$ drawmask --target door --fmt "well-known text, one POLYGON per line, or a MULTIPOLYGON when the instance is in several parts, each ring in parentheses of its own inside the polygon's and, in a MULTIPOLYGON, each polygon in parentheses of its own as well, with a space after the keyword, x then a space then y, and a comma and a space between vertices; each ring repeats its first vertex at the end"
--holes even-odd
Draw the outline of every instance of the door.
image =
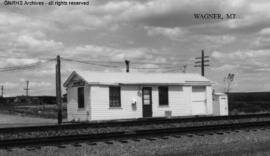
POLYGON ((152 117, 152 91, 151 87, 144 87, 142 90, 142 96, 143 112, 143 117, 152 117))
POLYGON ((203 86, 193 86, 192 89, 192 115, 206 115, 206 88, 203 86))
POLYGON ((220 115, 228 115, 228 106, 227 97, 225 96, 221 96, 219 101, 220 107, 220 115))

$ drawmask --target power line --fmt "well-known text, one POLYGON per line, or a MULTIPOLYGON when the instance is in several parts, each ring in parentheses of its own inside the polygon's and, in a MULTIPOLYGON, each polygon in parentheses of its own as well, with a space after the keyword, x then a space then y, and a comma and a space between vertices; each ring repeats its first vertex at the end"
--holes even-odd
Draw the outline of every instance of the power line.
MULTIPOLYGON (((109 61, 93 60, 87 60, 86 62, 86 60, 67 58, 62 58, 61 56, 61 60, 70 61, 72 61, 84 63, 94 63, 92 64, 96 63, 99 64, 102 63, 100 64, 104 63, 102 64, 114 63, 123 64, 123 61, 109 61)), ((128 60, 133 64, 145 64, 160 65, 179 65, 179 63, 162 63, 158 62, 142 61, 136 61, 128 60)), ((176 60, 174 61, 178 61, 180 60, 176 60)))
MULTIPOLYGON (((134 64, 150 64, 165 65, 172 65, 172 63, 161 63, 156 61, 154 62, 147 61, 135 60, 130 60, 129 58, 129 62, 130 61, 134 64)), ((121 64, 124 62, 122 61, 118 61, 104 60, 106 61, 102 60, 98 60, 88 59, 87 62, 96 63, 116 63, 121 64)), ((62 61, 63 59, 74 60, 81 60, 81 58, 65 58, 61 57, 62 61)), ((173 60, 178 62, 181 61, 179 62, 187 61, 187 59, 176 59, 178 60, 173 60)), ((191 59, 190 60, 191 62, 191 59)))
POLYGON ((173 69, 178 67, 173 66, 171 67, 132 67, 130 68, 137 69, 173 69))
POLYGON ((34 63, 26 65, 18 66, 20 65, 16 66, 12 66, 0 68, 0 72, 13 71, 22 70, 26 70, 35 68, 41 65, 42 64, 43 64, 56 60, 54 59, 47 59, 49 60, 41 61, 34 63))
POLYGON ((85 64, 87 64, 97 66, 107 67, 118 68, 122 66, 111 65, 105 64, 94 63, 89 61, 84 61, 72 59, 62 58, 60 59, 64 61, 75 62, 85 64))
MULTIPOLYGON (((140 62, 142 63, 136 62, 131 62, 131 64, 130 68, 135 69, 144 69, 148 70, 155 69, 171 69, 176 68, 180 66, 186 66, 189 64, 171 64, 151 62, 140 62), (147 64, 148 65, 156 65, 160 67, 138 67, 138 64, 142 65, 142 66, 147 64), (134 64, 137 64, 135 67, 134 64)), ((71 62, 75 62, 79 63, 92 65, 97 66, 113 68, 123 68, 124 62, 118 62, 116 63, 121 63, 123 65, 112 65, 108 64, 111 62, 100 61, 101 63, 97 63, 98 61, 90 61, 80 60, 65 58, 61 58, 61 60, 71 62), (107 64, 103 64, 106 63, 107 63, 107 64)), ((115 63, 117 62, 113 62, 115 63)))

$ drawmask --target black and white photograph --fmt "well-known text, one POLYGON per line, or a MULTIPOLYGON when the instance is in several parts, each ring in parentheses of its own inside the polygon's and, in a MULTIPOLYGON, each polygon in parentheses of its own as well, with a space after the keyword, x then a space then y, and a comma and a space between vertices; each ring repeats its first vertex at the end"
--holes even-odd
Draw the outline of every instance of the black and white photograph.
POLYGON ((69 0, 0 0, 0 156, 201 156, 270 156, 270 1, 266 0, 69 0))

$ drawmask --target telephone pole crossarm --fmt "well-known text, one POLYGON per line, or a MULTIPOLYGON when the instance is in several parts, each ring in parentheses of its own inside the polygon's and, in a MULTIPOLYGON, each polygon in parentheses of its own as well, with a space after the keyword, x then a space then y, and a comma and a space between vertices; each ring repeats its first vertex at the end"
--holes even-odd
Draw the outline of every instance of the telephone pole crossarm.
POLYGON ((196 59, 194 67, 201 67, 201 75, 204 76, 205 74, 205 67, 211 66, 209 65, 211 64, 206 64, 204 63, 209 63, 210 61, 211 60, 207 60, 205 59, 210 57, 209 56, 205 56, 204 54, 204 50, 202 50, 201 53, 201 57, 197 57, 196 56, 195 61, 196 59))

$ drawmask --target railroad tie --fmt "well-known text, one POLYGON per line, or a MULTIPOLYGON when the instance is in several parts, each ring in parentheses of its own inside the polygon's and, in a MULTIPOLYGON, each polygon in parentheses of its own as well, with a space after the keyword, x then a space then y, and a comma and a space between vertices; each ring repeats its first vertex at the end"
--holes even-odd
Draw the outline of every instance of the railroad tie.
POLYGON ((96 145, 98 144, 95 142, 87 142, 88 145, 93 145, 91 146, 96 145))
POLYGON ((221 135, 225 134, 221 132, 216 132, 216 134, 221 135))
POLYGON ((36 150, 36 149, 32 147, 28 148, 30 147, 26 148, 27 151, 32 151, 36 150))
POLYGON ((106 141, 104 143, 108 144, 112 144, 114 143, 110 141, 106 141))
POLYGON ((128 141, 126 140, 117 140, 121 143, 128 143, 128 141))
POLYGON ((5 148, 6 151, 10 152, 14 151, 10 148, 5 148))
POLYGON ((179 135, 173 135, 173 137, 177 138, 181 138, 181 136, 179 135))
POLYGON ((199 136, 204 136, 204 134, 203 134, 202 134, 199 133, 195 135, 199 136))
POLYGON ((188 137, 193 137, 193 134, 187 134, 188 137))
POLYGON ((166 140, 169 139, 169 138, 165 136, 160 136, 162 137, 158 137, 158 138, 166 140))
POLYGON ((64 145, 59 145, 56 147, 61 148, 66 148, 66 146, 64 145))
POLYGON ((144 138, 147 140, 151 141, 155 141, 157 139, 151 138, 144 138))
POLYGON ((82 145, 78 143, 74 143, 73 145, 72 143, 72 146, 77 147, 81 147, 82 145))
POLYGON ((132 139, 133 141, 137 142, 141 141, 138 139, 132 139))

